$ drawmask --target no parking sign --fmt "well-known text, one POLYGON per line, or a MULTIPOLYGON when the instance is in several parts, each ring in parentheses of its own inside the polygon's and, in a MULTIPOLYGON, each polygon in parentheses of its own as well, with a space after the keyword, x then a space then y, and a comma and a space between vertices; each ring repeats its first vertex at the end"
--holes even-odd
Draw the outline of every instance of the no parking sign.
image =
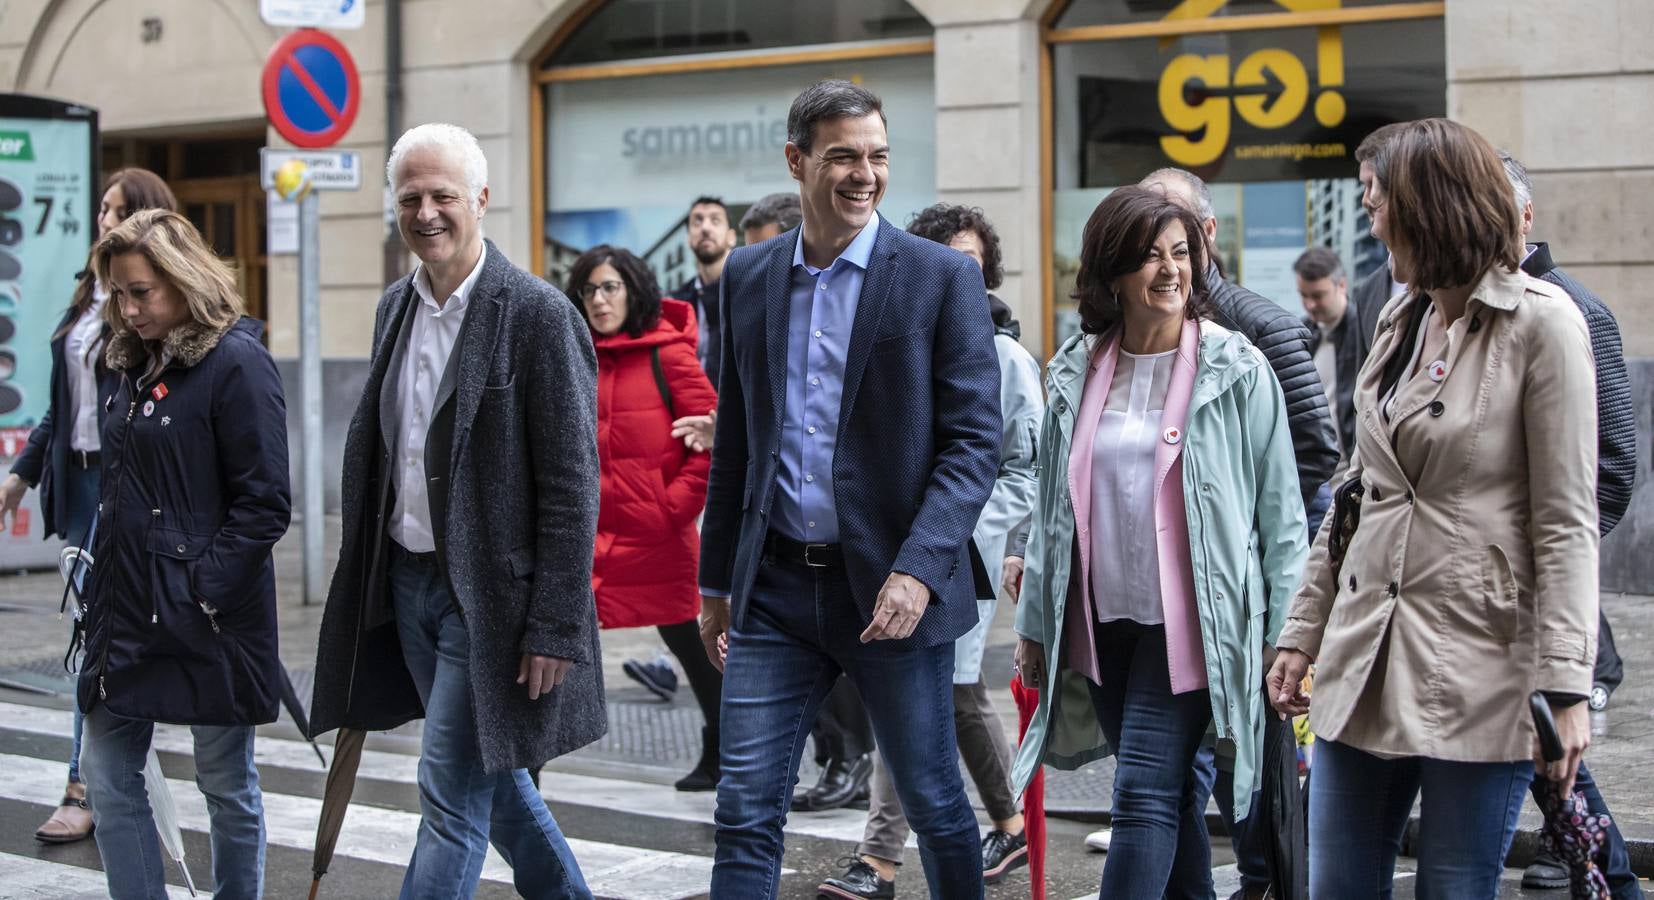
POLYGON ((329 34, 312 29, 301 29, 282 38, 269 53, 262 74, 262 95, 267 115, 272 125, 281 136, 300 148, 317 149, 333 145, 349 130, 357 114, 361 91, 357 70, 346 48, 329 34))

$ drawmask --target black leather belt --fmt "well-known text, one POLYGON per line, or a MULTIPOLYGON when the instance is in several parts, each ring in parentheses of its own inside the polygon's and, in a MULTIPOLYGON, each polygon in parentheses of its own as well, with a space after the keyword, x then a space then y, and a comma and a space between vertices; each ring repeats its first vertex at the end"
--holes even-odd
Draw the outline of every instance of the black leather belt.
POLYGON ((429 552, 417 552, 409 551, 394 539, 390 539, 390 544, 394 552, 400 555, 405 562, 417 567, 433 569, 439 568, 437 553, 433 551, 429 552))
POLYGON ((794 540, 774 531, 769 531, 765 541, 765 554, 782 562, 814 568, 843 568, 843 556, 840 544, 814 543, 805 543, 794 540))
POLYGON ((71 449, 69 461, 83 469, 92 469, 100 466, 101 456, 99 452, 95 451, 90 452, 71 449))

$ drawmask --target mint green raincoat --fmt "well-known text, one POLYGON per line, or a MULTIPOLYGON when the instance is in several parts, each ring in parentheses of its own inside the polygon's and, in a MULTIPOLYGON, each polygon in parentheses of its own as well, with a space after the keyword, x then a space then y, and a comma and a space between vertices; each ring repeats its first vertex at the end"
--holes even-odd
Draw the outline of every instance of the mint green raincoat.
MULTIPOLYGON (((1244 818, 1261 780, 1259 769, 1264 715, 1271 715, 1263 695, 1263 649, 1281 630, 1307 556, 1306 524, 1283 396, 1266 359, 1243 337, 1204 320, 1200 325, 1196 373, 1185 429, 1182 470, 1197 608, 1216 739, 1233 745, 1236 817, 1244 818)), ((1019 796, 1041 763, 1071 770, 1115 752, 1105 739, 1083 675, 1070 670, 1063 658, 1065 613, 1075 561, 1076 521, 1066 476, 1073 431, 1092 349, 1102 343, 1099 338, 1077 335, 1065 342, 1047 366, 1048 403, 1038 447, 1040 479, 1016 620, 1018 635, 1043 644, 1047 666, 1040 702, 1019 749, 1011 776, 1019 796)))

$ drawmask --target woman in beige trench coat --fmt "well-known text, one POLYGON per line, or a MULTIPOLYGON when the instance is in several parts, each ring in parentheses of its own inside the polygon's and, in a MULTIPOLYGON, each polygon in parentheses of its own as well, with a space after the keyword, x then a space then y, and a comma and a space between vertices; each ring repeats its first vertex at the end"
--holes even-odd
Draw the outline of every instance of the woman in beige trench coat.
POLYGON ((1421 798, 1418 898, 1491 899, 1535 765, 1529 695, 1546 693, 1567 751, 1546 773, 1568 790, 1590 734, 1583 701, 1590 690, 1597 618, 1596 433, 1593 365, 1585 323, 1564 292, 1520 272, 1519 213, 1495 151, 1479 134, 1442 118, 1409 123, 1379 152, 1364 203, 1408 290, 1387 305, 1356 390, 1357 437, 1348 475, 1364 487, 1358 528, 1336 573, 1327 556, 1333 516, 1321 528, 1267 683, 1271 702, 1284 716, 1302 712, 1311 702, 1296 688, 1312 659, 1317 667, 1311 724, 1319 737, 1310 803, 1310 895, 1329 898, 1389 897, 1396 854, 1415 798, 1421 798))

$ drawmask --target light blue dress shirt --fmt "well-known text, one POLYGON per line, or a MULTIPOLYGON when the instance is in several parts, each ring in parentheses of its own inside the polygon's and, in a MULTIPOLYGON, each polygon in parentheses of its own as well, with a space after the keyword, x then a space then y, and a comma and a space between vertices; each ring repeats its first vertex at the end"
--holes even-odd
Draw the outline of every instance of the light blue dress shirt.
POLYGON ((792 539, 809 543, 836 543, 840 539, 832 471, 849 345, 862 287, 881 221, 876 213, 833 263, 821 270, 805 264, 801 228, 792 265, 785 400, 776 493, 771 521, 776 529, 792 539))

